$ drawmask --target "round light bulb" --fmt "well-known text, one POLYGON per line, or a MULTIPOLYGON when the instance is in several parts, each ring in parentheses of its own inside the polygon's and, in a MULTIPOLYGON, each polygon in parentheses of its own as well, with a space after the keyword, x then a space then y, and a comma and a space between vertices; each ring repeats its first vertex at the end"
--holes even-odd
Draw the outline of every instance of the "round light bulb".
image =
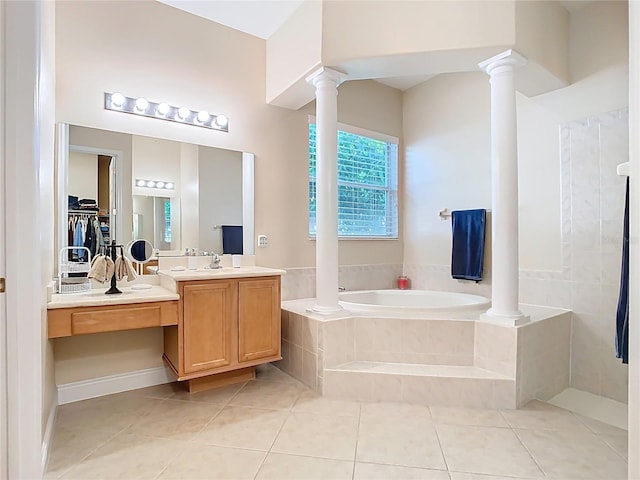
POLYGON ((114 107, 121 108, 124 104, 126 99, 122 93, 116 92, 111 95, 111 102, 114 107))
POLYGON ((165 189, 172 189, 174 188, 174 184, 171 182, 167 182, 165 185, 165 189))
POLYGON ((146 182, 147 181, 139 179, 141 180, 137 180, 136 186, 137 185, 138 187, 142 187, 146 186, 146 182))
POLYGON ((147 187, 151 188, 155 187, 156 183, 155 181, 148 181, 147 183, 147 187))
POLYGON ((218 115, 215 119, 215 124, 220 127, 224 127, 228 124, 228 120, 226 116, 222 115, 218 115))
POLYGON ((141 98, 136 99, 135 104, 136 110, 143 112, 148 108, 149 103, 145 98, 139 97, 141 98))
POLYGON ((185 120, 188 116, 190 114, 190 110, 188 108, 184 107, 180 107, 178 110, 177 115, 181 120, 185 120))
POLYGON ((198 112, 197 119, 200 123, 204 123, 209 120, 210 116, 208 112, 206 110, 202 110, 198 112))
POLYGON ((155 188, 164 188, 165 186, 165 182, 161 181, 158 181, 155 186, 157 187, 155 188))
POLYGON ((170 109, 170 106, 166 103, 160 103, 157 108, 157 114, 161 116, 165 116, 169 113, 170 109))

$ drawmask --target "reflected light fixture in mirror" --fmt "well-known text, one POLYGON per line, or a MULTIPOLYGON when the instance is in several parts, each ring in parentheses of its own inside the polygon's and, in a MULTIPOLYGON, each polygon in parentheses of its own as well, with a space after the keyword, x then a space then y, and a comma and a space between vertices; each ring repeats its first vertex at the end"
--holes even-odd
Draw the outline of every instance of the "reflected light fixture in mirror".
POLYGON ((205 110, 195 111, 183 106, 181 107, 172 106, 164 102, 160 103, 151 102, 145 98, 141 97, 136 98, 128 97, 118 92, 110 93, 105 92, 104 97, 104 108, 108 110, 154 118, 192 125, 220 131, 228 132, 228 118, 224 115, 219 115, 211 114, 205 110))
POLYGON ((154 188, 168 190, 172 190, 176 187, 173 182, 168 182, 155 180, 136 179, 136 183, 135 183, 137 187, 141 187, 154 188))

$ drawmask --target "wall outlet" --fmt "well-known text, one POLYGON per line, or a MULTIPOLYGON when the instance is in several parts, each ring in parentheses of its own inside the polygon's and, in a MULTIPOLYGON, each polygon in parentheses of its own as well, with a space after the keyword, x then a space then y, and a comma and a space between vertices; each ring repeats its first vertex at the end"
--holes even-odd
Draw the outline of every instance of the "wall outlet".
POLYGON ((268 239, 266 235, 258 235, 257 238, 257 246, 260 247, 266 247, 268 243, 268 239))

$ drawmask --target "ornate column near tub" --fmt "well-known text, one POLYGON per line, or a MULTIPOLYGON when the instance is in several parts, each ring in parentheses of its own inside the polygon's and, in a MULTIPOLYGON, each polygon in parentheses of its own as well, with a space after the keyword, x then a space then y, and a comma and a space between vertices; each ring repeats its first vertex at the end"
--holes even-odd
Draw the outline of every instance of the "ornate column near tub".
POLYGON ((339 282, 338 269, 338 197, 337 174, 337 89, 345 75, 337 71, 322 67, 307 78, 307 82, 316 87, 316 160, 317 164, 316 187, 316 302, 312 310, 321 313, 327 314, 341 310, 338 301, 339 282))
POLYGON ((485 321, 514 325, 525 323, 530 320, 519 311, 519 288, 518 277, 519 273, 518 240, 518 184, 516 108, 514 70, 525 65, 528 61, 514 50, 507 50, 479 64, 480 68, 490 76, 491 94, 491 133, 492 207, 492 307, 480 317, 485 321))

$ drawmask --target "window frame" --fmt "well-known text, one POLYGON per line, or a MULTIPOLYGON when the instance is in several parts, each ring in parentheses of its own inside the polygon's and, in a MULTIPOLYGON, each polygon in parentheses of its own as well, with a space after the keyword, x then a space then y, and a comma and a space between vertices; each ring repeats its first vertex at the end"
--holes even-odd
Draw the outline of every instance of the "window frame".
MULTIPOLYGON (((373 186, 368 186, 377 189, 386 190, 395 196, 394 200, 396 213, 395 218, 396 226, 394 235, 338 235, 339 240, 366 240, 389 241, 395 241, 399 240, 399 222, 400 218, 399 205, 399 138, 394 136, 338 122, 337 125, 337 130, 356 135, 365 137, 395 145, 396 149, 395 169, 389 172, 391 186, 384 188, 373 186)), ((310 240, 315 241, 317 236, 309 232, 310 210, 310 205, 307 205, 307 211, 308 221, 307 230, 310 240)), ((346 185, 355 185, 363 188, 367 188, 368 184, 355 184, 348 182, 342 182, 338 180, 338 188, 341 184, 346 185)), ((316 117, 313 115, 308 115, 308 125, 316 124, 316 117)), ((312 182, 309 174, 309 165, 307 165, 308 185, 312 182)), ((307 140, 307 155, 309 152, 309 140, 307 140)), ((310 128, 307 125, 307 134, 310 128)), ((389 167, 389 161, 386 166, 389 167)), ((309 187, 307 191, 309 194, 309 187)))

